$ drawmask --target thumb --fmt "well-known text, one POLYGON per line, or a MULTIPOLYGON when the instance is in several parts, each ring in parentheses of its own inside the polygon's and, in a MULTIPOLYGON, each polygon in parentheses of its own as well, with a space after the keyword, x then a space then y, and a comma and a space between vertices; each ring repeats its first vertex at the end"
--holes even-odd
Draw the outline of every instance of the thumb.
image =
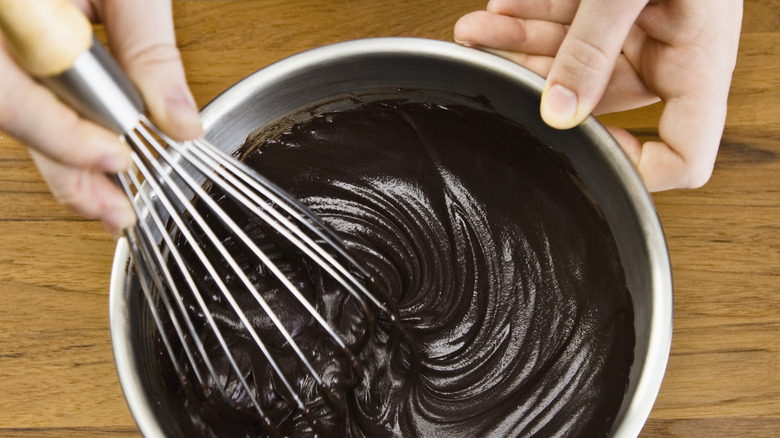
POLYGON ((540 109, 543 120, 549 125, 558 129, 566 129, 571 128, 582 122, 594 109, 603 95, 623 46, 630 30, 648 0, 582 0, 568 32, 559 49, 550 71, 542 96, 540 109))
POLYGON ((194 138, 200 135, 202 130, 196 104, 188 87, 180 55, 176 45, 173 22, 171 1, 158 0, 137 0, 131 1, 102 1, 102 15, 111 48, 116 58, 139 89, 153 121, 167 134, 176 139, 184 140, 194 138))

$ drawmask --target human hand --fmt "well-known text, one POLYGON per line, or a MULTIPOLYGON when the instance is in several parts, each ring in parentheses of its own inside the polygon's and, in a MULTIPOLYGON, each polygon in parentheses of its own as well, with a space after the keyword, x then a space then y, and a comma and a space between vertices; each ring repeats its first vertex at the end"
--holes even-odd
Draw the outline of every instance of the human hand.
POLYGON ((467 14, 455 24, 455 41, 484 48, 514 61, 547 78, 540 109, 542 117, 550 126, 560 129, 575 127, 591 113, 600 114, 631 109, 662 100, 665 104, 659 123, 659 141, 641 142, 625 130, 615 127, 608 128, 638 169, 650 191, 657 191, 675 188, 696 188, 707 182, 711 175, 725 122, 728 93, 735 64, 741 27, 743 2, 736 0, 490 0, 486 10, 467 14))
MULTIPOLYGON (((15 62, 7 44, 0 32, 0 112, 0 129, 28 145, 33 159, 52 192, 59 201, 83 216, 100 219, 108 231, 116 235, 121 229, 134 223, 135 215, 124 193, 105 174, 126 170, 131 164, 129 147, 116 134, 83 119, 32 78, 15 62)), ((113 56, 138 88, 154 123, 172 137, 183 140, 197 137, 202 130, 197 109, 187 85, 174 34, 170 0, 111 1, 107 0, 72 0, 90 19, 103 21, 113 56)))

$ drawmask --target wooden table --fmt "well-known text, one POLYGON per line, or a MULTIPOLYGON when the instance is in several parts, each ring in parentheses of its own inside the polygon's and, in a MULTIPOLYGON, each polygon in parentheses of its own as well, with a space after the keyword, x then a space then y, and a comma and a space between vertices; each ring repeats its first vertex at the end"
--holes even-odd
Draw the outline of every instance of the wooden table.
MULTIPOLYGON (((747 0, 739 63, 733 81, 728 120, 714 176, 702 190, 662 192, 653 196, 668 238, 675 283, 674 341, 665 380, 642 437, 780 437, 780 217, 780 0, 747 0)), ((30 437, 139 436, 116 379, 110 343, 107 308, 109 279, 114 243, 99 223, 76 216, 57 204, 40 178, 24 147, 0 132, 0 437, 30 437)), ((465 12, 483 8, 485 0, 265 0, 261 1, 175 1, 174 6, 179 43, 195 97, 201 106, 243 77, 276 60, 308 48, 342 40, 378 36, 412 36, 452 40, 452 24, 465 12)), ((654 133, 660 108, 655 107, 603 118, 637 132, 654 133)))

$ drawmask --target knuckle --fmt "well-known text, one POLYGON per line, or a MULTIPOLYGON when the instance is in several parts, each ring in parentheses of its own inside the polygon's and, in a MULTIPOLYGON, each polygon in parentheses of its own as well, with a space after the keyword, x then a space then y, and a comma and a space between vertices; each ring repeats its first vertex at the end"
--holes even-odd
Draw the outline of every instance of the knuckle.
POLYGON ((685 177, 687 181, 686 188, 693 189, 699 188, 705 185, 710 179, 712 175, 714 166, 713 164, 705 163, 703 164, 699 164, 688 166, 685 177))
POLYGON ((50 184, 50 188, 56 200, 61 204, 73 210, 82 214, 89 215, 85 205, 85 196, 86 180, 82 172, 74 172, 63 178, 55 178, 60 180, 55 184, 50 184))
POLYGON ((600 47, 582 38, 573 35, 569 43, 567 52, 573 62, 570 68, 579 72, 579 77, 596 73, 601 73, 611 69, 611 57, 600 47))
POLYGON ((684 181, 684 188, 695 189, 704 186, 710 179, 713 173, 717 156, 718 143, 708 143, 701 144, 701 147, 695 147, 678 152, 682 161, 682 181, 684 181))
POLYGON ((63 111, 58 113, 56 123, 49 124, 50 138, 36 136, 35 141, 30 146, 44 153, 53 159, 65 165, 81 167, 89 166, 94 159, 95 152, 91 146, 88 133, 84 130, 86 122, 73 111, 63 111))
POLYGON ((125 61, 126 65, 134 69, 144 69, 148 67, 175 62, 176 63, 180 62, 181 56, 175 45, 164 42, 143 46, 137 50, 130 53, 125 56, 125 61))

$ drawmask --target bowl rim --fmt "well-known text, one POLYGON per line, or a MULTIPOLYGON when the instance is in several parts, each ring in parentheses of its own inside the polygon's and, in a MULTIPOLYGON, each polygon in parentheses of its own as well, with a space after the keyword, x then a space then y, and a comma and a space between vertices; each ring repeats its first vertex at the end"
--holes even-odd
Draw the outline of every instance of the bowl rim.
MULTIPOLYGON (((623 404, 610 433, 611 437, 636 437, 643 428, 658 395, 668 362, 671 345, 673 317, 673 290, 670 259, 663 230, 652 199, 634 166, 611 135, 592 115, 576 128, 607 150, 616 172, 631 194, 629 202, 643 219, 643 239, 654 244, 648 245, 649 263, 652 267, 652 318, 648 336, 650 340, 642 371, 630 403, 623 404)), ((221 118, 230 112, 236 99, 263 84, 303 68, 343 57, 357 57, 379 53, 420 56, 446 59, 488 69, 513 78, 540 95, 544 86, 544 79, 516 63, 484 51, 450 42, 420 38, 398 37, 383 37, 352 40, 329 44, 300 52, 270 64, 242 79, 218 95, 200 111, 205 137, 221 118)), ((121 329, 129 324, 127 304, 123 301, 129 261, 129 247, 125 238, 120 238, 115 251, 110 284, 109 309, 111 340, 119 380, 129 408, 143 436, 164 436, 151 405, 139 403, 144 397, 140 373, 132 367, 131 346, 121 329)))

